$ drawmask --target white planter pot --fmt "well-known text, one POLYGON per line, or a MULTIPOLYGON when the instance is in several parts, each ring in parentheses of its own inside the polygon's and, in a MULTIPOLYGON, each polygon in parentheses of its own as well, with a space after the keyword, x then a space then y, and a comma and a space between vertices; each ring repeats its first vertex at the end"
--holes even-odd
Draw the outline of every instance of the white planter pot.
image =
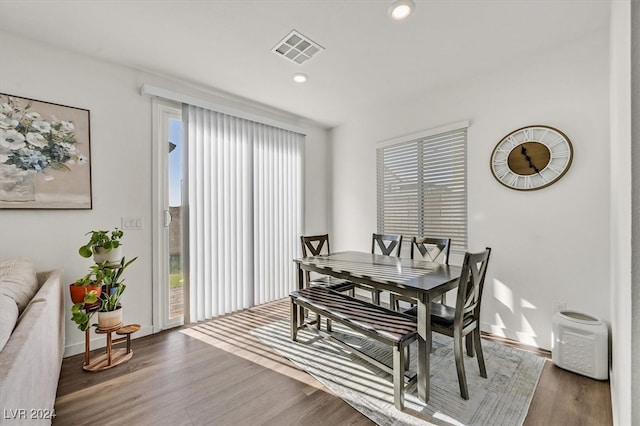
POLYGON ((123 312, 123 308, 121 307, 114 311, 104 312, 98 312, 98 325, 99 329, 112 329, 122 325, 123 312))
POLYGON ((122 258, 122 246, 113 249, 107 252, 101 247, 97 247, 95 252, 93 256, 95 263, 99 264, 106 261, 110 263, 119 263, 122 258))

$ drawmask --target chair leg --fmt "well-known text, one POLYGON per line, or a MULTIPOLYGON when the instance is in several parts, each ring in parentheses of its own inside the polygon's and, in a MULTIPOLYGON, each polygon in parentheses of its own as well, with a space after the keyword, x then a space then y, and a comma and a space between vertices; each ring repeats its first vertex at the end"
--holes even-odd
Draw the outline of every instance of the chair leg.
POLYGON ((467 354, 470 358, 474 356, 474 343, 473 338, 472 333, 467 334, 465 338, 466 348, 467 354))
POLYGON ((480 329, 476 328, 472 333, 477 355, 478 363, 481 377, 487 378, 486 368, 482 349, 481 340, 481 336, 480 329))
POLYGON ((468 389, 466 379, 465 369, 464 364, 464 357, 462 345, 462 341, 463 337, 460 331, 455 330, 454 335, 454 350, 456 366, 459 384, 461 395, 463 399, 468 400, 469 398, 468 389))

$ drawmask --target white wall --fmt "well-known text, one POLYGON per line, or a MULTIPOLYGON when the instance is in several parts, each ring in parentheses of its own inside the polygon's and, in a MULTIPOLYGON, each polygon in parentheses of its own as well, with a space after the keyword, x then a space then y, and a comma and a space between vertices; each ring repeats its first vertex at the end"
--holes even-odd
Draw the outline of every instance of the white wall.
MULTIPOLYGON (((112 64, 38 43, 3 32, 0 36, 0 92, 40 100, 82 108, 90 110, 91 134, 91 163, 93 198, 93 210, 0 210, 0 258, 23 256, 33 259, 39 270, 64 269, 64 279, 70 283, 85 273, 91 262, 78 256, 76 249, 85 242, 84 234, 91 229, 120 227, 121 217, 139 217, 143 219, 144 229, 126 232, 124 241, 126 257, 140 256, 126 272, 128 288, 123 297, 125 322, 142 324, 143 330, 137 337, 152 331, 152 230, 151 179, 152 139, 151 102, 149 97, 139 95, 141 83, 148 83, 254 113, 291 122, 307 131, 307 163, 313 164, 305 178, 305 191, 318 195, 307 197, 306 224, 315 229, 326 229, 326 213, 316 207, 326 201, 325 168, 322 162, 326 157, 327 133, 324 129, 290 115, 269 110, 245 100, 112 64)), ((83 336, 69 319, 67 325, 67 355, 83 351, 83 336)), ((104 336, 95 340, 94 346, 104 346, 104 336)))
POLYGON ((547 349, 551 348, 551 322, 553 301, 565 301, 568 308, 586 312, 610 321, 609 198, 609 109, 608 84, 608 32, 604 29, 581 40, 549 50, 526 55, 508 64, 497 64, 493 72, 474 77, 454 87, 443 87, 429 94, 416 94, 415 99, 403 99, 356 112, 346 120, 347 124, 332 130, 333 173, 332 228, 333 249, 369 250, 371 233, 376 231, 376 191, 375 148, 377 142, 463 120, 470 120, 468 136, 469 249, 473 251, 489 246, 493 248, 483 302, 483 329, 547 349), (538 191, 526 192, 510 190, 496 182, 489 169, 489 158, 496 143, 510 131, 529 124, 546 124, 560 129, 568 135, 574 145, 574 162, 568 173, 553 186, 538 191))
POLYGON ((307 126, 307 133, 305 149, 305 177, 304 175, 305 221, 303 231, 303 235, 314 235, 327 233, 329 225, 328 220, 329 215, 328 204, 329 203, 327 182, 328 176, 329 146, 329 132, 325 129, 311 126, 307 126))

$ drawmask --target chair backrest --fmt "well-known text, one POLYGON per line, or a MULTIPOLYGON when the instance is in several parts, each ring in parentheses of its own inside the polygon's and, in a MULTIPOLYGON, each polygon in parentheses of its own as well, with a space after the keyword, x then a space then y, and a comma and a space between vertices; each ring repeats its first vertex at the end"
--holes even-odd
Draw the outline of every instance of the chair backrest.
POLYGON ((316 256, 324 254, 330 254, 329 235, 325 233, 324 235, 306 236, 301 236, 300 239, 301 239, 302 253, 303 257, 316 256))
POLYGON ((374 233, 372 236, 372 244, 371 253, 376 253, 376 246, 380 249, 381 254, 389 256, 394 256, 399 257, 401 249, 402 241, 402 235, 390 235, 378 234, 374 233))
POLYGON ((454 324, 462 324, 465 317, 471 314, 475 320, 479 321, 481 301, 485 277, 490 255, 491 248, 487 247, 484 251, 477 253, 466 253, 463 263, 457 294, 455 319, 454 324))
POLYGON ((411 244, 411 259, 415 259, 415 252, 416 250, 421 254, 424 259, 434 262, 439 262, 448 265, 451 239, 446 238, 417 237, 413 236, 411 244))

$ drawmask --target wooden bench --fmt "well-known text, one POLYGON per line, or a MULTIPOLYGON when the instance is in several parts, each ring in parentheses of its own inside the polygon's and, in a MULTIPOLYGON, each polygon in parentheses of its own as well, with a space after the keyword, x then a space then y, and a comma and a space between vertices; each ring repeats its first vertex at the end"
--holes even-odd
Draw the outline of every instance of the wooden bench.
POLYGON ((298 318, 300 307, 315 313, 317 317, 315 324, 315 332, 324 338, 328 338, 346 348, 351 352, 393 375, 394 405, 401 411, 404 407, 404 401, 405 379, 409 385, 416 380, 416 373, 406 371, 409 363, 407 347, 417 338, 417 326, 415 318, 383 307, 375 304, 369 303, 323 287, 310 287, 290 293, 291 302, 291 337, 293 341, 297 341, 297 333, 299 329, 311 325, 298 318), (366 336, 391 346, 393 350, 393 363, 391 367, 349 345, 335 337, 332 333, 332 321, 336 321, 366 336), (321 331, 321 317, 325 317, 327 321, 327 332, 321 331))

